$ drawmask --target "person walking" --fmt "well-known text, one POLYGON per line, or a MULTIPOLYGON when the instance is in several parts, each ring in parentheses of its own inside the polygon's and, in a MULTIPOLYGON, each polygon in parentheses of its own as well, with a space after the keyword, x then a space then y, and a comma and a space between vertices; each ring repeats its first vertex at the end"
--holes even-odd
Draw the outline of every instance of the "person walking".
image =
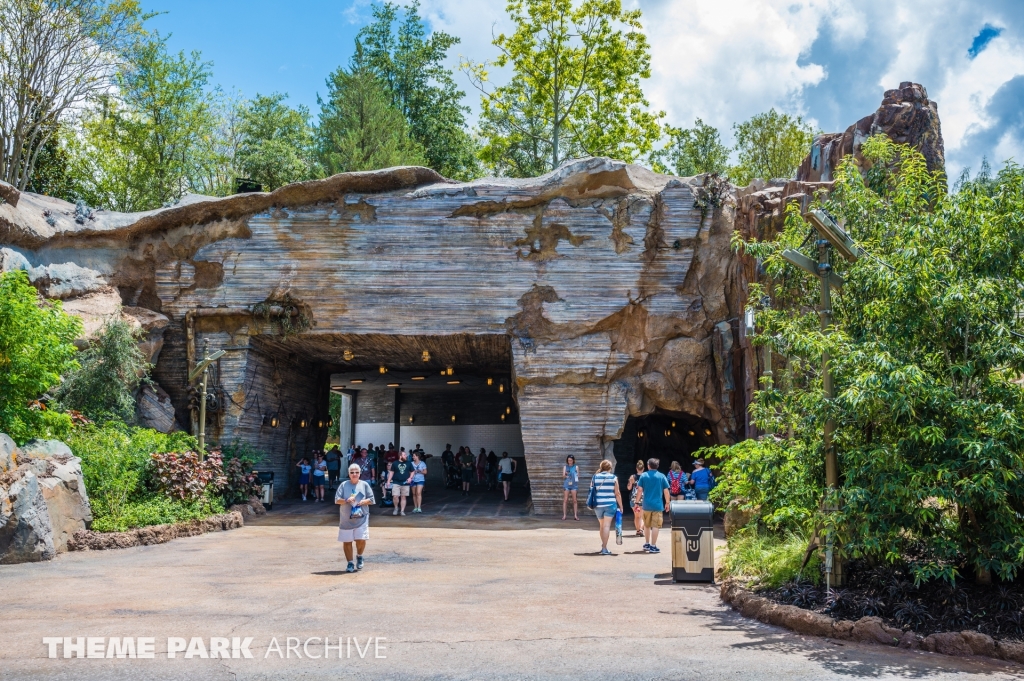
POLYGON ((324 502, 324 488, 326 480, 327 466, 324 453, 320 451, 316 453, 316 459, 313 465, 313 493, 315 502, 324 502))
POLYGON ((640 493, 646 543, 643 549, 650 553, 660 553, 657 544, 658 533, 663 523, 663 512, 669 507, 670 499, 668 478, 658 470, 660 462, 657 458, 652 458, 647 461, 648 470, 638 477, 637 483, 640 493))
POLYGON ((342 455, 338 446, 334 446, 327 453, 325 457, 327 465, 328 479, 328 484, 329 488, 333 488, 337 485, 340 472, 340 467, 342 455))
POLYGON ((492 449, 487 456, 487 490, 492 491, 497 488, 498 466, 498 458, 492 449))
POLYGON ((678 461, 673 461, 670 467, 670 472, 666 475, 670 485, 670 494, 673 501, 681 500, 684 498, 685 486, 688 481, 689 477, 682 469, 678 461))
POLYGON ((413 474, 413 467, 404 448, 399 453, 399 459, 390 464, 387 482, 391 483, 392 499, 394 503, 393 515, 405 515, 405 508, 410 492, 410 484, 413 474))
POLYGON ((468 446, 460 448, 461 453, 459 458, 461 467, 462 485, 462 493, 464 497, 469 495, 471 483, 475 474, 475 458, 468 446))
POLYGON ((425 482, 425 477, 427 473, 427 466, 422 457, 423 451, 418 447, 412 451, 412 459, 413 475, 411 483, 411 488, 414 507, 412 513, 422 513, 422 499, 425 482))
POLYGON ((640 493, 637 481, 644 471, 644 463, 639 459, 636 463, 636 473, 630 477, 627 483, 627 490, 630 491, 630 502, 633 515, 636 532, 636 536, 644 536, 643 515, 639 500, 640 493))
POLYGON ((595 506, 594 511, 599 523, 599 528, 602 545, 600 555, 612 555, 607 546, 611 531, 611 525, 617 512, 622 511, 622 500, 617 479, 612 472, 612 463, 606 459, 600 463, 597 473, 593 476, 591 485, 595 488, 595 506))
POLYGON ((504 451, 501 458, 498 462, 500 480, 503 486, 504 500, 508 502, 510 491, 511 483, 517 468, 517 462, 509 457, 508 452, 504 451))
POLYGON ((360 479, 362 473, 358 464, 350 464, 348 471, 348 479, 339 485, 334 502, 342 507, 339 510, 339 528, 338 541, 343 543, 344 552, 348 562, 347 572, 352 573, 363 568, 364 564, 363 555, 369 535, 369 506, 375 503, 372 487, 364 480, 360 479), (353 549, 354 542, 357 555, 354 562, 353 549))
POLYGON ((694 470, 691 477, 691 483, 697 500, 707 501, 709 492, 715 485, 715 480, 709 469, 705 468, 704 464, 704 460, 701 458, 694 461, 694 470))
POLYGON ((303 501, 307 501, 307 494, 310 483, 312 467, 307 458, 303 457, 295 466, 300 470, 299 483, 301 496, 303 501))
POLYGON ((575 457, 572 455, 568 455, 563 470, 563 514, 562 521, 566 520, 568 499, 571 497, 573 502, 575 520, 579 522, 578 513, 578 486, 579 478, 578 467, 575 462, 575 457))

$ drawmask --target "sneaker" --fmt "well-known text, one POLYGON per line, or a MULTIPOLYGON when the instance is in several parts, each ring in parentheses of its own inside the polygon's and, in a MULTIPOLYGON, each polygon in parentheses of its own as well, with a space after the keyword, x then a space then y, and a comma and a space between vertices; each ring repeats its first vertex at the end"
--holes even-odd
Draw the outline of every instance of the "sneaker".
POLYGON ((356 570, 355 564, 352 562, 348 562, 347 569, 346 571, 349 573, 354 573, 356 570))
POLYGON ((642 531, 637 531, 634 536, 640 537, 644 536, 644 532, 642 531))
POLYGON ((363 569, 364 563, 363 556, 357 556, 356 569, 359 570, 363 569))
POLYGON ((660 553, 660 550, 655 546, 650 546, 648 550, 651 554, 656 554, 660 553))
POLYGON ((399 512, 397 508, 393 511, 393 516, 395 516, 399 515, 399 512))
POLYGON ((612 553, 606 548, 602 548, 600 555, 612 555, 612 553))
POLYGON ((401 516, 405 516, 407 514, 403 511, 401 511, 400 514, 401 516))
POLYGON ((651 545, 647 543, 646 542, 643 546, 643 550, 646 551, 648 551, 651 547, 651 545))

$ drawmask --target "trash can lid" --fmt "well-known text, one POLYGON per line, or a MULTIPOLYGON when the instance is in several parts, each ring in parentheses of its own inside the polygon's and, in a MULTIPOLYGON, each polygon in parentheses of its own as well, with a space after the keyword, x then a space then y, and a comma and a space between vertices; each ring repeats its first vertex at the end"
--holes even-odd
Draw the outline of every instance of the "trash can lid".
POLYGON ((686 501, 673 501, 670 506, 672 522, 672 527, 680 527, 685 522, 691 522, 698 521, 707 526, 712 526, 713 510, 713 506, 710 502, 695 500, 688 500, 686 501))

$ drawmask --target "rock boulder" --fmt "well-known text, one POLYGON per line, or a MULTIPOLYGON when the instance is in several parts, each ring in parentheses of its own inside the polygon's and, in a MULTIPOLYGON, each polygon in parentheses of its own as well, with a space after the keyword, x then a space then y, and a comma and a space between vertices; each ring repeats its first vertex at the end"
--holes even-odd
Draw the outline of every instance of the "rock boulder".
POLYGON ((31 470, 20 469, 0 477, 0 564, 35 562, 52 559, 56 554, 51 523, 42 488, 37 477, 31 470))

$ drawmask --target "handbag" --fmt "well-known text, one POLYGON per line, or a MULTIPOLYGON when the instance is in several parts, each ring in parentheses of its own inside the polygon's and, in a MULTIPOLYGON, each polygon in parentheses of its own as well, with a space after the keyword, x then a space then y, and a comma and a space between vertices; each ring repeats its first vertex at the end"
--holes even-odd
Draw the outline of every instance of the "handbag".
POLYGON ((596 482, 593 478, 592 481, 589 492, 586 504, 587 508, 591 510, 595 509, 597 505, 597 497, 596 482))

